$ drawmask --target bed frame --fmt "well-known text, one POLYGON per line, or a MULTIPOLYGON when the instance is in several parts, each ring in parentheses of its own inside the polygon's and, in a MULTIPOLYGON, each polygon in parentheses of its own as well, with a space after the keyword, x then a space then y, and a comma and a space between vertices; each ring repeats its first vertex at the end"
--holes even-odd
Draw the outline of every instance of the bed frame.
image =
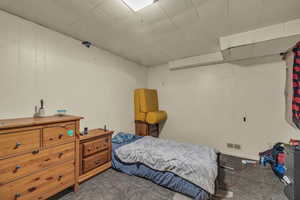
MULTIPOLYGON (((221 153, 219 153, 221 152, 217 153, 217 159, 218 171, 218 175, 215 182, 215 191, 217 191, 219 187, 220 183, 220 165, 221 167, 220 163, 220 159, 221 153)), ((209 196, 209 200, 214 200, 213 196, 215 195, 210 194, 209 196)))

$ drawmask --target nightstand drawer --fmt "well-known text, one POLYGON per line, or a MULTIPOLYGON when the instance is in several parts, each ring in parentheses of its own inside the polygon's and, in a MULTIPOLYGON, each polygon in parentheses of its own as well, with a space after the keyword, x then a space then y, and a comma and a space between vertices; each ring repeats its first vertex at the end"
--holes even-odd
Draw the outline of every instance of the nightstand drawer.
POLYGON ((18 132, 5 134, 0 134, 0 158, 3 157, 10 155, 18 154, 23 152, 27 152, 36 149, 40 148, 40 128, 35 130, 22 131, 18 132))
POLYGON ((44 200, 63 189, 69 187, 75 183, 74 174, 74 162, 72 161, 44 171, 28 176, 0 187, 0 194, 1 200, 44 200))
POLYGON ((109 141, 108 137, 102 137, 104 138, 97 139, 93 141, 84 143, 83 146, 83 156, 85 157, 100 151, 107 149, 109 146, 109 141))
POLYGON ((41 170, 47 168, 48 168, 63 162, 66 161, 74 160, 74 152, 75 146, 73 142, 69 144, 63 145, 53 149, 52 148, 40 151, 36 150, 31 153, 28 153, 18 157, 14 157, 4 160, 0 160, 0 185, 25 176, 41 170))
POLYGON ((61 124, 57 124, 52 127, 47 127, 43 129, 43 144, 45 147, 54 146, 60 144, 69 142, 73 142, 75 139, 75 123, 59 123, 61 124))
POLYGON ((85 173, 104 164, 104 163, 108 162, 108 151, 103 151, 105 152, 98 153, 94 155, 87 158, 83 159, 83 172, 85 173))

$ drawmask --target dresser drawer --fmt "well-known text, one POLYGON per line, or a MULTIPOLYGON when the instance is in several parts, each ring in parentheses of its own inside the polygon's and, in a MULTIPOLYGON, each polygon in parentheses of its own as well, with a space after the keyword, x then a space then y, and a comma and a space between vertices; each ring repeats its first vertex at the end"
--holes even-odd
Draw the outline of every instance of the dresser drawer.
POLYGON ((85 173, 93 169, 98 167, 107 162, 108 162, 108 151, 103 151, 105 152, 98 153, 94 155, 87 158, 83 159, 83 172, 85 173))
POLYGON ((42 200, 46 199, 54 194, 59 192, 75 183, 74 174, 74 161, 64 164, 60 165, 49 170, 45 170, 35 174, 23 178, 13 182, 7 184, 0 187, 0 194, 1 200, 42 200))
POLYGON ((14 157, 4 160, 0 160, 0 185, 11 181, 24 176, 34 173, 43 169, 51 167, 60 163, 66 161, 74 160, 74 151, 75 146, 74 143, 64 145, 60 146, 53 149, 52 148, 40 151, 35 151, 31 153, 28 153, 18 157, 14 157))
POLYGON ((97 139, 93 141, 89 142, 83 143, 83 156, 85 157, 100 151, 107 149, 109 146, 109 141, 108 137, 102 137, 104 138, 97 139))
POLYGON ((75 123, 59 123, 61 124, 57 124, 51 127, 47 127, 43 129, 43 145, 46 147, 53 146, 64 143, 71 142, 75 140, 75 123))
POLYGON ((5 157, 9 155, 11 155, 29 151, 40 148, 40 130, 38 129, 36 130, 31 130, 18 132, 5 134, 0 134, 0 158, 5 157))

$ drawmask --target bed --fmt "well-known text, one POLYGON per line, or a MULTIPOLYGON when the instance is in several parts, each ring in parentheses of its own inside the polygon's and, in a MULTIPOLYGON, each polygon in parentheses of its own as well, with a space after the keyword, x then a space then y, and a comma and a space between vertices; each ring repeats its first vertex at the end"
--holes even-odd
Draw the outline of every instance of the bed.
MULTIPOLYGON (((136 147, 141 143, 151 141, 150 147, 152 146, 153 141, 166 142, 161 139, 157 139, 150 137, 137 136, 132 134, 124 133, 118 133, 112 140, 112 146, 113 150, 112 157, 112 164, 113 168, 119 171, 127 174, 142 177, 147 179, 157 184, 190 197, 196 200, 208 200, 214 192, 211 187, 214 187, 214 184, 210 187, 205 187, 205 183, 204 185, 205 189, 199 186, 198 182, 193 180, 193 178, 199 176, 199 174, 197 174, 190 176, 191 172, 187 171, 182 174, 172 167, 168 167, 158 168, 152 163, 157 163, 157 160, 148 155, 146 155, 146 160, 139 160, 133 159, 131 148, 136 147)), ((214 150, 210 149, 212 160, 209 166, 210 169, 204 170, 203 173, 210 174, 208 181, 214 183, 217 176, 217 162, 213 154, 216 154, 214 150), (212 161, 215 159, 215 162, 212 161)), ((141 154, 140 147, 135 154, 141 154)), ((184 167, 187 168, 193 168, 198 169, 194 167, 184 167)), ((156 154, 155 152, 151 152, 151 154, 156 154)), ((148 153, 149 151, 145 151, 148 153)))

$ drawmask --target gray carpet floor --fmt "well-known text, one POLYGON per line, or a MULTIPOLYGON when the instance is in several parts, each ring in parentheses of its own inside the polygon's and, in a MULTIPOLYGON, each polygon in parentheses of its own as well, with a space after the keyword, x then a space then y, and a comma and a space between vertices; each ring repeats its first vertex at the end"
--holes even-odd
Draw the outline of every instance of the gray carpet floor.
MULTIPOLYGON (((189 199, 167 189, 142 178, 127 175, 116 171, 112 169, 106 171, 80 185, 80 191, 76 194, 71 191, 73 190, 67 190, 50 199, 51 200, 176 200, 184 200, 189 199)), ((287 200, 283 193, 283 185, 274 175, 272 171, 268 168, 257 166, 242 166, 239 160, 232 161, 232 159, 223 159, 226 166, 230 166, 235 168, 235 170, 228 170, 220 169, 220 177, 221 181, 220 188, 224 188, 233 192, 235 197, 229 199, 236 200, 287 200)), ((225 198, 220 198, 218 200, 222 200, 225 198)))

